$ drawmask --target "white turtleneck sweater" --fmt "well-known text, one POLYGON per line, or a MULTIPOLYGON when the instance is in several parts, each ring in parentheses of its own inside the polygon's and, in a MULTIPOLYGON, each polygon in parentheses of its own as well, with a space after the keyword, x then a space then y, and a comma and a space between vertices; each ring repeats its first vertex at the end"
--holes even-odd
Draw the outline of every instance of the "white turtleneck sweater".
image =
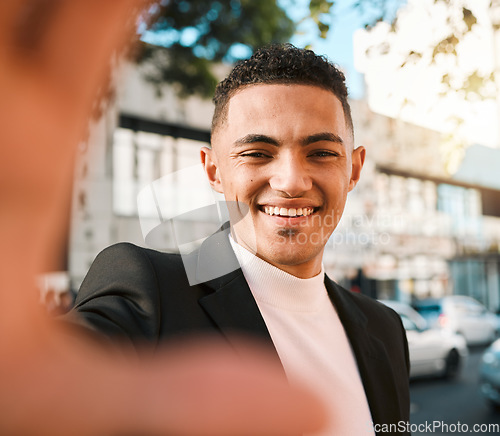
POLYGON ((329 425, 325 431, 313 436, 347 436, 372 435, 371 415, 354 356, 344 330, 324 285, 324 271, 314 277, 307 279, 298 278, 279 269, 259 258, 238 244, 230 237, 231 244, 242 269, 243 273, 263 317, 288 378, 292 384, 295 381, 304 382, 313 387, 324 399, 329 411, 329 425))

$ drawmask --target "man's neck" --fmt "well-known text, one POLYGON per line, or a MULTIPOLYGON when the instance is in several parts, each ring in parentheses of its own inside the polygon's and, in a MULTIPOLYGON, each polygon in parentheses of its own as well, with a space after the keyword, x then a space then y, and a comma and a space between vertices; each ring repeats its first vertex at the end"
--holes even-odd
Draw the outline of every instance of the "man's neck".
POLYGON ((314 258, 302 263, 294 265, 288 265, 275 262, 263 256, 248 246, 239 238, 235 238, 234 233, 231 231, 231 239, 247 250, 264 261, 285 272, 298 278, 305 279, 311 278, 316 276, 322 272, 322 255, 314 258))

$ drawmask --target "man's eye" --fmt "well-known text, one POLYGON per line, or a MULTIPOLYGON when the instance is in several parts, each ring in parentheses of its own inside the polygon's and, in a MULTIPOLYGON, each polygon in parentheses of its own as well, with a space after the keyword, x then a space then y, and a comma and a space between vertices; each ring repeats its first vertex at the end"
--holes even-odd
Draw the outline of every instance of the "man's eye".
POLYGON ((243 157, 262 158, 270 158, 270 156, 264 153, 260 152, 247 152, 240 155, 243 157))
POLYGON ((338 153, 331 151, 318 151, 309 155, 309 156, 314 157, 334 157, 338 156, 338 153))

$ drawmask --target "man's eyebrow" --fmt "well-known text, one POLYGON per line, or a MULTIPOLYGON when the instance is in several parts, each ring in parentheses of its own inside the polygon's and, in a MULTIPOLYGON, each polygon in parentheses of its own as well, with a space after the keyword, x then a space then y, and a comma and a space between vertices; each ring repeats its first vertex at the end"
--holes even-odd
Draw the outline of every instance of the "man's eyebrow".
POLYGON ((308 145, 312 144, 316 142, 326 141, 333 142, 341 144, 345 144, 342 138, 338 135, 334 133, 330 132, 321 132, 323 133, 319 133, 308 136, 302 140, 302 145, 308 145))
POLYGON ((237 146, 242 146, 248 144, 261 143, 265 143, 270 144, 275 146, 279 146, 281 144, 276 139, 266 135, 262 134, 249 134, 237 140, 233 143, 237 146))
MULTIPOLYGON (((234 143, 237 146, 241 146, 249 144, 260 143, 265 143, 276 146, 281 146, 280 142, 274 138, 267 135, 261 134, 249 134, 245 136, 236 140, 234 143)), ((327 141, 341 144, 345 144, 343 140, 339 135, 331 132, 320 132, 322 133, 313 134, 306 137, 300 142, 304 146, 323 141, 327 141)))

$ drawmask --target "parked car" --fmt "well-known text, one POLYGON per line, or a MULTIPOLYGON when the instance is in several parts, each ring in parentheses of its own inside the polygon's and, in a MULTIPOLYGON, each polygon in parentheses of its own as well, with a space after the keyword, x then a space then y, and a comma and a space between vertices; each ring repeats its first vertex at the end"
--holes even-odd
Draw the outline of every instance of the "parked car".
POLYGON ((496 338, 498 331, 498 321, 497 317, 486 309, 486 307, 473 298, 466 296, 453 295, 437 299, 427 299, 418 301, 413 304, 414 308, 426 319, 430 326, 443 328, 454 332, 463 335, 468 345, 486 344, 490 343, 496 338))
POLYGON ((483 353, 479 371, 480 375, 480 389, 482 394, 495 409, 500 410, 500 339, 496 339, 483 353))
POLYGON ((410 357, 410 377, 434 375, 439 375, 450 379, 455 377, 459 374, 464 362, 468 355, 468 351, 465 339, 449 330, 429 327, 425 319, 407 304, 400 302, 385 300, 380 301, 385 304, 397 312, 400 316, 407 335, 410 357))

